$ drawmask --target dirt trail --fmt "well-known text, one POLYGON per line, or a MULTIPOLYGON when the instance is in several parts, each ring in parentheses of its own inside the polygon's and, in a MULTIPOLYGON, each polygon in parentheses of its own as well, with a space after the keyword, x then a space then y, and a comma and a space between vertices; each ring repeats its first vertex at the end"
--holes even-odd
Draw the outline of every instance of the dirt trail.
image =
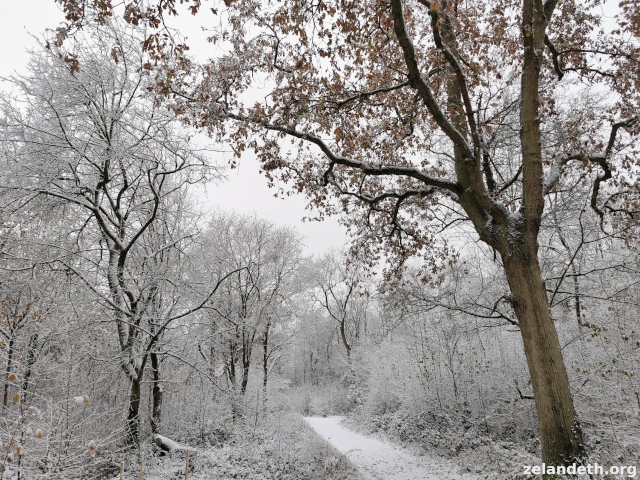
POLYGON ((341 425, 341 417, 305 417, 305 421, 323 438, 335 448, 346 456, 358 469, 366 480, 478 480, 474 476, 467 474, 460 474, 456 465, 442 458, 422 456, 418 457, 399 447, 351 431, 341 425))

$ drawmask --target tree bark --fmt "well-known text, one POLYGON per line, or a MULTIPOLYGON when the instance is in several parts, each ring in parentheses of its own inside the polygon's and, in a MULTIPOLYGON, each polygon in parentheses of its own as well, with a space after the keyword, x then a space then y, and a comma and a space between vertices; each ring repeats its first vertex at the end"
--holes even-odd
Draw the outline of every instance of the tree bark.
POLYGON ((504 268, 512 294, 512 304, 518 319, 535 400, 542 451, 542 458, 546 463, 554 465, 566 465, 581 461, 584 456, 584 447, 580 425, 577 420, 556 328, 550 315, 549 304, 537 257, 537 255, 512 254, 503 256, 504 268))
POLYGON ((126 428, 126 443, 128 447, 135 447, 139 445, 140 425, 140 412, 141 390, 141 382, 139 377, 133 377, 130 390, 129 405, 126 428))
POLYGON ((30 336, 28 347, 26 363, 24 377, 23 375, 22 387, 23 395, 26 397, 29 387, 34 365, 36 361, 37 357, 38 343, 38 339, 39 335, 36 333, 30 336))
POLYGON ((8 378, 12 372, 13 361, 14 349, 14 344, 15 342, 13 337, 11 337, 8 343, 7 363, 6 366, 4 382, 3 407, 6 408, 8 407, 9 392, 10 386, 8 378))
POLYGON ((268 317, 263 336, 263 412, 266 417, 267 410, 267 396, 268 374, 268 365, 269 353, 268 348, 269 342, 269 338, 271 323, 271 319, 272 318, 268 317))
POLYGON ((160 361, 157 353, 151 351, 150 355, 153 377, 152 399, 153 403, 152 407, 151 428, 152 434, 158 433, 161 417, 163 398, 163 391, 161 383, 160 366, 160 361))
POLYGON ((249 377, 252 354, 253 343, 254 343, 256 331, 255 329, 250 333, 243 324, 242 339, 242 371, 241 394, 243 395, 246 393, 249 377))
POLYGON ((236 369, 235 371, 237 352, 237 343, 230 339, 229 344, 229 356, 227 364, 227 372, 230 384, 234 388, 236 384, 236 369))
POLYGON ((350 369, 352 365, 351 354, 351 345, 347 339, 346 324, 346 314, 340 322, 339 327, 340 334, 342 342, 346 350, 347 358, 350 369))
POLYGON ((248 384, 249 373, 250 367, 250 363, 247 361, 243 361, 243 371, 241 387, 241 393, 243 396, 246 392, 246 391, 248 384))

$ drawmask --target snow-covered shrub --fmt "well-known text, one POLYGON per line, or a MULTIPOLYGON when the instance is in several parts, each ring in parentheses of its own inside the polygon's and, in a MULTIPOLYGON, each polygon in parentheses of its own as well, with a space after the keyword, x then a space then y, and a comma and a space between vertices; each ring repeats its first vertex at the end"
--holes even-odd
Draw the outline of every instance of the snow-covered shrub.
MULTIPOLYGON (((275 414, 261 420, 256 424, 246 420, 238 420, 234 425, 233 441, 212 447, 206 446, 198 449, 197 455, 190 457, 189 467, 189 480, 234 479, 257 480, 358 480, 360 476, 346 459, 330 447, 321 439, 295 414, 275 414)), ((149 459, 145 478, 180 479, 184 478, 185 456, 179 457, 171 454, 158 459, 149 459)))

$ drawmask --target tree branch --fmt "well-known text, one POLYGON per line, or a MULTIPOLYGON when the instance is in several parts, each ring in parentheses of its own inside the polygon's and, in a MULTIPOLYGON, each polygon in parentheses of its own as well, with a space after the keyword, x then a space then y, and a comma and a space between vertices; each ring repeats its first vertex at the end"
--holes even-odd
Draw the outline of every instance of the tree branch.
MULTIPOLYGON (((476 154, 480 152, 480 139, 469 94, 466 78, 457 57, 445 43, 442 38, 438 24, 440 15, 437 10, 430 9, 429 14, 431 17, 431 24, 436 47, 442 50, 447 61, 454 70, 464 105, 464 110, 471 134, 476 154)), ((445 22, 450 22, 449 18, 445 18, 445 22)), ((452 26, 448 25, 449 29, 452 26)))
POLYGON ((544 42, 547 47, 552 55, 552 60, 554 67, 554 69, 558 77, 558 80, 562 80, 564 73, 560 65, 559 60, 559 56, 560 54, 551 41, 548 35, 545 34, 544 42))
POLYGON ((454 144, 459 147, 462 153, 463 157, 470 159, 474 158, 473 153, 463 134, 457 130, 449 120, 448 120, 438 104, 430 88, 424 80, 421 74, 416 57, 415 47, 411 38, 406 29, 406 25, 404 19, 402 5, 402 0, 391 0, 391 8, 394 24, 394 30, 399 43, 403 51, 404 57, 409 73, 409 81, 419 94, 431 114, 438 125, 454 144))
MULTIPOLYGON (((341 156, 335 153, 327 144, 324 140, 315 135, 301 132, 292 128, 280 126, 263 121, 256 120, 240 115, 232 113, 226 113, 227 117, 241 122, 257 124, 269 130, 284 133, 293 137, 307 141, 319 147, 322 152, 331 163, 327 172, 330 172, 334 165, 341 165, 353 168, 361 171, 365 174, 373 176, 402 176, 415 179, 427 185, 454 193, 457 195, 463 194, 462 188, 458 183, 445 180, 430 176, 415 167, 411 167, 390 165, 375 165, 341 156)), ((325 182, 328 176, 325 172, 325 182)))
POLYGON ((338 109, 347 104, 354 101, 359 100, 373 96, 382 93, 386 93, 394 91, 405 87, 410 85, 410 81, 406 81, 399 84, 387 87, 383 87, 370 91, 365 92, 361 92, 350 97, 340 100, 329 100, 329 102, 335 104, 335 108, 338 109))

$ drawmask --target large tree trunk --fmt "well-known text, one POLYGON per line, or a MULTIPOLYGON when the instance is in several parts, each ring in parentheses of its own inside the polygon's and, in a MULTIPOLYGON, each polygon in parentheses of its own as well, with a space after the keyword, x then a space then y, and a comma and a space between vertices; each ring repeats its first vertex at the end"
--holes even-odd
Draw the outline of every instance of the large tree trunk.
POLYGON ((140 425, 140 412, 141 390, 141 379, 137 376, 132 379, 129 401, 128 417, 127 415, 126 443, 128 447, 135 447, 139 445, 140 425))
POLYGON ((577 420, 556 328, 550 315, 549 304, 538 260, 536 255, 511 254, 503 256, 504 267, 513 297, 512 302, 520 327, 533 390, 538 419, 538 425, 542 450, 542 458, 546 463, 554 465, 565 465, 580 461, 584 455, 584 448, 581 429, 577 420))
POLYGON ((578 423, 556 329, 550 314, 550 308, 537 256, 538 248, 537 239, 544 209, 542 145, 541 141, 539 84, 547 18, 551 16, 555 2, 535 2, 531 0, 522 0, 522 28, 526 34, 522 36, 523 60, 521 83, 520 133, 523 177, 522 204, 523 225, 522 230, 522 241, 511 247, 503 249, 502 259, 513 297, 513 306, 518 319, 529 369, 537 413, 543 461, 549 464, 566 465, 581 460, 585 456, 581 429, 578 423))

